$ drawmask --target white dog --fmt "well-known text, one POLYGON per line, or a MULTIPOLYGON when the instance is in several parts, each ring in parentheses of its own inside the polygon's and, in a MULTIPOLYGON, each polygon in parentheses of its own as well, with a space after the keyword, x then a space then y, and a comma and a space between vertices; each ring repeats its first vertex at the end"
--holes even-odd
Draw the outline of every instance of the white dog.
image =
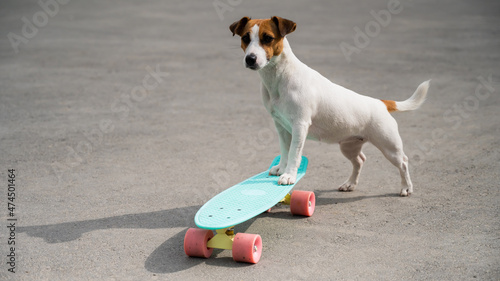
POLYGON ((395 119, 391 116, 390 112, 415 110, 424 102, 429 86, 429 81, 423 82, 408 100, 401 102, 376 99, 361 95, 333 83, 323 76, 300 61, 293 53, 285 36, 295 30, 296 24, 292 21, 278 17, 254 20, 245 17, 230 25, 231 33, 241 35, 241 46, 245 53, 244 64, 247 68, 258 71, 262 81, 261 89, 264 105, 273 118, 279 137, 281 153, 280 164, 271 168, 270 174, 280 176, 278 182, 283 185, 292 184, 296 181, 296 176, 306 138, 329 143, 339 143, 341 151, 353 164, 353 172, 349 179, 339 187, 339 191, 352 191, 358 183, 359 175, 366 158, 361 150, 364 142, 370 142, 376 146, 392 164, 399 169, 402 180, 401 196, 408 196, 414 191, 409 173, 408 158, 403 151, 403 146, 395 119))

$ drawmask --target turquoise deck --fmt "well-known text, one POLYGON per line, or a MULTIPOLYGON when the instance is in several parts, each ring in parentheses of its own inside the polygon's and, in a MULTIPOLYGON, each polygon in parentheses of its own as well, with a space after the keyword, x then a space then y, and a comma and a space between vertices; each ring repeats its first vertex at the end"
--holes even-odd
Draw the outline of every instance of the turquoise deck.
MULTIPOLYGON (((299 167, 295 184, 291 185, 278 185, 278 176, 269 176, 269 169, 246 180, 218 194, 202 206, 195 216, 195 222, 198 227, 205 229, 221 229, 237 225, 254 217, 264 212, 275 205, 286 196, 295 185, 305 174, 309 160, 303 156, 299 167)), ((272 163, 270 167, 278 164, 281 156, 277 156, 272 163)))

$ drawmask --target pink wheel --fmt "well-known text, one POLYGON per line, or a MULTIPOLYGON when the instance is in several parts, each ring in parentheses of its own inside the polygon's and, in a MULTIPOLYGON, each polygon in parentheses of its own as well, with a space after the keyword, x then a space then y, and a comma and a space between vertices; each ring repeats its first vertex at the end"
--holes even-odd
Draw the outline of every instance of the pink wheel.
POLYGON ((290 207, 292 215, 312 216, 314 212, 315 208, 315 196, 313 192, 303 191, 297 191, 292 192, 291 198, 290 207))
POLYGON ((213 231, 204 229, 189 228, 185 235, 184 242, 184 250, 186 254, 191 257, 196 257, 209 258, 214 250, 207 247, 207 242, 214 236, 213 231))
POLYGON ((260 235, 240 233, 235 235, 232 251, 233 259, 238 262, 243 262, 256 264, 260 259, 262 251, 262 240, 260 235))

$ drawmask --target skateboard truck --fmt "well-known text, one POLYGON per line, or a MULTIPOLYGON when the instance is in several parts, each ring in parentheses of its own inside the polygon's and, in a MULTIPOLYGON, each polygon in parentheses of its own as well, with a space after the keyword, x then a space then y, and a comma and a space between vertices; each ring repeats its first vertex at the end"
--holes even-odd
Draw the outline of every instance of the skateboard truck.
MULTIPOLYGON (((282 205, 291 205, 291 194, 289 193, 280 201, 274 206, 277 207, 278 207, 282 205)), ((307 206, 310 207, 311 207, 313 203, 309 198, 308 201, 307 206)), ((266 211, 268 212, 272 209, 270 209, 266 211)), ((312 213, 311 214, 312 216, 312 213)))
POLYGON ((291 201, 291 195, 290 193, 286 195, 279 203, 279 204, 290 205, 291 201))
POLYGON ((229 227, 231 228, 221 229, 217 229, 216 232, 217 234, 207 242, 207 247, 210 248, 232 250, 235 235, 234 232, 234 227, 229 227))

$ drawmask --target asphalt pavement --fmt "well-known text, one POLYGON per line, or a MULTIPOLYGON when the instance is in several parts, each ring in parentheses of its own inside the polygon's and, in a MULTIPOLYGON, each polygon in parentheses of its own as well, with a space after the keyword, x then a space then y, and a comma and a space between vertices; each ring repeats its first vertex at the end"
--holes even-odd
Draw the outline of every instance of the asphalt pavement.
POLYGON ((500 2, 455 0, 285 1, 212 0, 208 1, 161 1, 3 0, 0 5, 0 187, 0 280, 441 280, 500 280, 500 152, 500 2), (185 257, 182 240, 200 206, 222 190, 266 169, 280 148, 273 124, 261 101, 258 74, 244 68, 239 38, 230 33, 229 25, 244 16, 267 18, 276 15, 296 21, 298 29, 287 37, 298 58, 334 82, 362 94, 382 99, 406 100, 421 82, 432 79, 426 103, 417 111, 395 114, 410 164, 415 193, 408 198, 399 198, 400 182, 399 173, 372 144, 365 147, 366 161, 357 190, 346 194, 336 190, 350 174, 351 166, 336 146, 307 141, 303 154, 309 158, 309 169, 296 188, 316 192, 317 208, 312 218, 293 217, 286 208, 279 208, 238 226, 236 231, 261 234, 264 246, 261 260, 256 266, 233 262, 230 251, 216 251, 210 260, 185 257))

